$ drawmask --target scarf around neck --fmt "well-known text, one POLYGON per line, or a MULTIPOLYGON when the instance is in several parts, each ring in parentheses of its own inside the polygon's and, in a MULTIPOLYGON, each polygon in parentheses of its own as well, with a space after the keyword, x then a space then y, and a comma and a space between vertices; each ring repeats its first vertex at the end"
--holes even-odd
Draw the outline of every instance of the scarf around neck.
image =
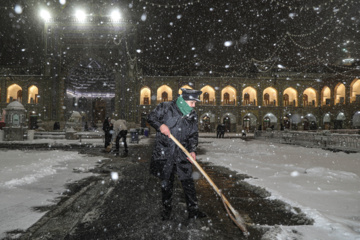
POLYGON ((185 101, 182 96, 179 96, 177 99, 176 104, 180 110, 183 114, 183 115, 187 115, 191 112, 193 108, 190 107, 185 101))

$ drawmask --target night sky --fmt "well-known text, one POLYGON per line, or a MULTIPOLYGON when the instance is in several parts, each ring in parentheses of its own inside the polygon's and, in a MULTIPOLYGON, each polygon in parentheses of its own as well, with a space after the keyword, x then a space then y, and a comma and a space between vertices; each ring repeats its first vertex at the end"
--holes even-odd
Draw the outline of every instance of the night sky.
POLYGON ((134 24, 138 41, 130 47, 142 68, 156 69, 170 71, 175 74, 191 69, 216 73, 229 72, 248 72, 255 66, 258 71, 267 71, 282 68, 291 71, 321 71, 334 64, 340 64, 343 58, 360 58, 359 49, 360 0, 332 0, 314 1, 282 0, 278 1, 270 0, 223 0, 194 0, 180 1, 158 0, 108 1, 102 0, 84 1, 68 0, 62 4, 57 0, 42 1, 28 0, 1 0, 1 13, 0 43, 1 47, 0 66, 22 66, 39 64, 42 60, 41 36, 43 23, 38 15, 39 7, 47 7, 57 18, 64 19, 69 17, 77 6, 81 6, 89 13, 96 15, 106 14, 113 8, 118 7, 124 17, 134 24))

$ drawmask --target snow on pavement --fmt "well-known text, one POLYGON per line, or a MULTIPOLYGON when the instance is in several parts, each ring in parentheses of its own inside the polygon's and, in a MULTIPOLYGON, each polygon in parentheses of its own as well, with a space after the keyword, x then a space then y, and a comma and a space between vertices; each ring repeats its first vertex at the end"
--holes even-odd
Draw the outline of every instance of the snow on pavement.
POLYGON ((347 154, 342 152, 335 153, 317 148, 307 148, 260 141, 245 141, 241 139, 228 139, 203 139, 199 146, 207 152, 201 156, 201 161, 208 161, 216 165, 224 166, 237 172, 247 174, 253 177, 246 180, 251 184, 266 188, 272 194, 271 198, 280 199, 294 206, 300 207, 304 213, 315 220, 315 224, 311 226, 278 226, 274 228, 273 235, 268 239, 291 239, 295 234, 291 229, 295 229, 303 236, 299 239, 325 239, 329 240, 350 239, 360 239, 360 153, 347 154))

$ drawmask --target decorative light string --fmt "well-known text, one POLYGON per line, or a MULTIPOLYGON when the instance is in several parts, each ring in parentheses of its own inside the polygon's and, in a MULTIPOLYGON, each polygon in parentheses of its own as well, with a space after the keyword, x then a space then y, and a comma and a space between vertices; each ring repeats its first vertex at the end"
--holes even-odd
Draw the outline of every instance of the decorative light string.
POLYGON ((292 42, 298 47, 302 49, 304 49, 308 50, 316 48, 322 45, 325 41, 329 41, 331 36, 332 36, 337 29, 337 27, 335 27, 330 33, 328 37, 327 38, 323 37, 321 41, 318 43, 314 45, 310 46, 304 46, 298 43, 290 36, 289 37, 292 42))
MULTIPOLYGON (((360 78, 360 73, 357 75, 351 75, 347 74, 337 71, 329 66, 329 64, 324 64, 325 67, 339 75, 346 77, 356 78, 360 78)), ((350 71, 356 71, 356 70, 360 72, 358 69, 353 69, 350 71)))
MULTIPOLYGON (((288 8, 291 10, 301 10, 299 11, 306 10, 316 10, 313 5, 312 7, 307 6, 295 7, 287 5, 289 4, 288 2, 284 3, 278 0, 272 0, 269 2, 273 3, 277 3, 276 4, 281 7, 288 8)), ((324 6, 327 6, 334 2, 336 0, 331 0, 321 4, 320 4, 315 7, 319 9, 324 8, 324 6)), ((340 0, 341 2, 345 2, 345 4, 349 2, 352 3, 356 2, 358 0, 340 0)))
POLYGON ((10 73, 14 72, 15 69, 15 72, 31 70, 39 70, 43 68, 44 66, 44 64, 42 63, 38 63, 38 64, 30 66, 24 67, 0 67, 0 72, 1 74, 6 73, 10 73))
POLYGON ((186 3, 179 4, 173 5, 175 4, 159 4, 154 2, 143 0, 139 0, 139 2, 143 2, 147 5, 155 7, 164 8, 178 8, 187 7, 193 5, 195 1, 196 2, 198 3, 201 1, 199 0, 186 3))
MULTIPOLYGON (((299 7, 289 6, 289 2, 284 3, 281 1, 275 0, 271 0, 270 3, 274 3, 278 6, 280 7, 287 8, 290 10, 301 10, 299 11, 308 10, 314 10, 321 9, 327 6, 328 6, 334 2, 334 0, 331 0, 321 4, 315 6, 303 6, 299 7)), ((140 2, 153 7, 164 8, 178 8, 187 7, 193 5, 195 4, 193 3, 201 3, 201 1, 199 0, 192 1, 187 3, 175 4, 162 4, 156 3, 156 0, 151 1, 145 0, 137 0, 140 2)), ((357 1, 358 0, 342 0, 344 6, 348 3, 353 3, 357 1)))
POLYGON ((141 64, 143 64, 147 66, 152 66, 160 68, 172 68, 179 67, 188 66, 194 63, 197 60, 190 60, 186 62, 178 64, 172 64, 168 65, 158 64, 151 62, 149 62, 145 60, 139 60, 138 62, 141 64))

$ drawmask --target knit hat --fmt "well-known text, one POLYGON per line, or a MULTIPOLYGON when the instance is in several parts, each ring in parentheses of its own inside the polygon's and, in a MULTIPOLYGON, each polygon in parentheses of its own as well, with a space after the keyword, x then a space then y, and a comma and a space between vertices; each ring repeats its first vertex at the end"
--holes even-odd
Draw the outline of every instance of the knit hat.
POLYGON ((196 101, 200 102, 199 96, 202 94, 202 91, 196 90, 191 89, 181 88, 182 92, 182 96, 185 101, 196 101))

